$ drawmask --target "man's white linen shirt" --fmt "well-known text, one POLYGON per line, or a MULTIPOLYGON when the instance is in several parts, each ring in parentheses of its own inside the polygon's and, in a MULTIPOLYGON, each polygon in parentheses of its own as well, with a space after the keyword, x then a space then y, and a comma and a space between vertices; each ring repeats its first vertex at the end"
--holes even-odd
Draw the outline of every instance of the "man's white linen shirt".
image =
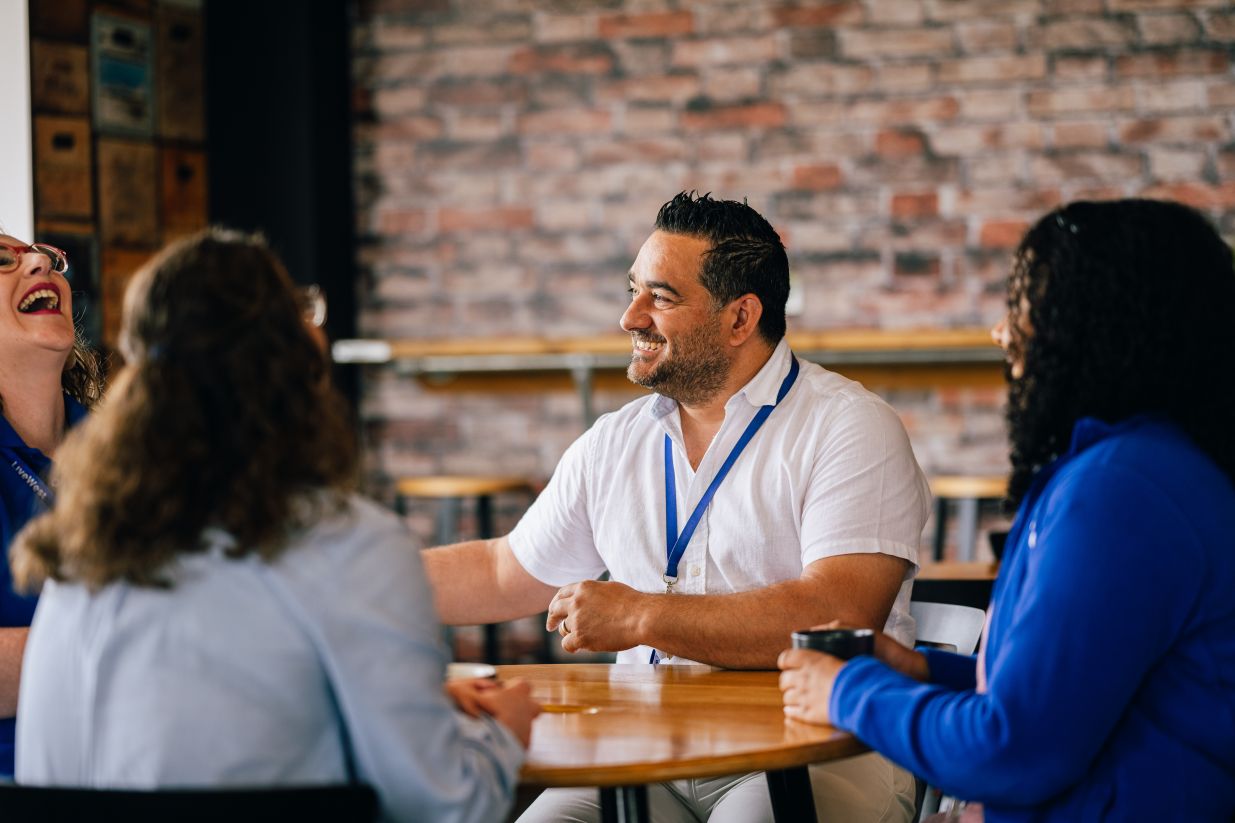
MULTIPOLYGON (((909 601, 920 536, 928 514, 930 493, 899 417, 882 399, 850 380, 803 360, 794 386, 749 443, 717 490, 680 560, 675 594, 735 594, 798 578, 807 565, 822 558, 853 553, 884 553, 911 562, 884 630, 908 645, 915 639, 909 601)), ((772 404, 790 367, 791 351, 783 339, 759 372, 725 404, 725 420, 695 472, 687 460, 676 402, 659 394, 641 398, 601 418, 566 451, 549 484, 508 537, 524 570, 548 585, 559 586, 596 577, 607 569, 614 580, 646 593, 664 592, 667 557, 663 435, 672 438, 678 526, 680 530, 760 406, 772 404)), ((652 649, 642 646, 619 653, 618 662, 647 663, 652 649)), ((664 664, 692 662, 681 658, 663 657, 664 664)))

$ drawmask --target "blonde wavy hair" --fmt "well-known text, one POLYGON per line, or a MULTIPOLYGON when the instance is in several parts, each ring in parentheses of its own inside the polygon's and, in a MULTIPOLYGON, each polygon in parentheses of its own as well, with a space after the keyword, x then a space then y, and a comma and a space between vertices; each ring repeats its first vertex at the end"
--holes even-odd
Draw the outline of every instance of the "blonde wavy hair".
POLYGON ((215 227, 170 245, 138 271, 126 294, 120 346, 126 361, 94 415, 76 428, 58 450, 54 474, 58 496, 54 510, 31 522, 16 538, 10 553, 16 584, 32 591, 46 579, 79 581, 94 589, 119 579, 146 586, 169 586, 165 569, 178 555, 203 551, 203 530, 218 526, 236 539, 231 556, 257 554, 270 561, 284 549, 289 532, 319 514, 320 505, 304 505, 304 501, 342 500, 341 495, 313 494, 322 490, 344 492, 353 488, 357 464, 353 433, 343 400, 330 385, 326 355, 309 335, 289 275, 261 238, 215 227))

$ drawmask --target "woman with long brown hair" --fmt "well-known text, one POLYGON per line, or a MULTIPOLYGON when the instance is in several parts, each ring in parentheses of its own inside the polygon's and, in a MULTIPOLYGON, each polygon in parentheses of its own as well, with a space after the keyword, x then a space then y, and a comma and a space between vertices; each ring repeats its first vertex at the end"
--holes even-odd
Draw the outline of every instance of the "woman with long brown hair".
POLYGON ((473 694, 477 718, 457 713, 441 688, 446 655, 418 553, 398 518, 352 493, 357 457, 341 400, 329 383, 325 356, 306 326, 288 275, 262 242, 242 235, 213 229, 172 245, 138 273, 126 296, 121 346, 126 362, 97 414, 64 445, 56 475, 62 479, 57 507, 22 533, 12 556, 16 580, 31 587, 46 581, 27 650, 19 728, 18 782, 122 787, 314 783, 359 780, 376 786, 386 817, 460 821, 502 818, 537 709, 524 684, 488 687, 473 694))
MULTIPOLYGON (((48 483, 51 460, 69 428, 82 419, 99 395, 100 385, 97 357, 78 339, 74 323, 68 258, 60 249, 44 244, 27 244, 0 231, 0 413, 0 549, 6 554, 14 534, 50 504, 54 494, 48 483)), ((13 591, 7 562, 0 562, 0 778, 13 775, 15 718, 22 655, 37 599, 13 591)))

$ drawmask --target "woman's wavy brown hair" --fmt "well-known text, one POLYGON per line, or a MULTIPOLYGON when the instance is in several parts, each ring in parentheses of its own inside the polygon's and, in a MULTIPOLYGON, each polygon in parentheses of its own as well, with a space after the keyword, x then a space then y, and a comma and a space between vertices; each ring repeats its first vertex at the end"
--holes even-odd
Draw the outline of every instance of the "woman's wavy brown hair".
POLYGON ((354 483, 357 454, 343 399, 329 386, 327 357, 307 331, 290 277, 260 238, 221 229, 210 229, 170 245, 138 272, 126 295, 120 347, 126 361, 96 413, 73 431, 56 455, 57 505, 18 534, 12 552, 15 582, 31 590, 47 578, 78 581, 95 588, 119 579, 150 586, 169 585, 163 569, 180 554, 203 551, 202 530, 218 526, 237 540, 230 556, 257 554, 268 561, 279 554, 291 529, 307 524, 331 496, 313 493, 323 490, 348 491, 354 483))

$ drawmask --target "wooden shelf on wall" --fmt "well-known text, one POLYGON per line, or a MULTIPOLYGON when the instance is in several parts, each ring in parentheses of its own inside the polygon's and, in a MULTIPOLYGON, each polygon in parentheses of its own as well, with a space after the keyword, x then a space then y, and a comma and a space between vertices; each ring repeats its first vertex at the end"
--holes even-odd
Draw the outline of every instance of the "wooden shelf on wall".
MULTIPOLYGON (((496 393, 565 390, 573 386, 582 398, 585 419, 592 420, 592 391, 631 388, 622 373, 630 362, 630 338, 626 334, 579 338, 488 337, 484 338, 370 340, 339 340, 332 346, 335 362, 349 364, 390 364, 401 375, 419 379, 428 390, 496 393)), ((899 389, 928 389, 946 387, 1003 388, 1002 354, 984 328, 894 330, 864 329, 792 332, 787 336, 792 348, 802 358, 820 364, 871 387, 899 389)))
MULTIPOLYGON (((406 373, 451 373, 554 370, 569 370, 581 365, 597 369, 625 369, 630 357, 630 338, 626 335, 609 335, 583 338, 509 337, 460 338, 449 339, 339 340, 333 346, 335 362, 364 364, 391 363, 406 373)), ((959 329, 878 330, 870 329, 792 332, 787 336, 792 349, 804 358, 826 365, 851 364, 908 365, 913 364, 1001 364, 1002 356, 985 329, 959 329)))

